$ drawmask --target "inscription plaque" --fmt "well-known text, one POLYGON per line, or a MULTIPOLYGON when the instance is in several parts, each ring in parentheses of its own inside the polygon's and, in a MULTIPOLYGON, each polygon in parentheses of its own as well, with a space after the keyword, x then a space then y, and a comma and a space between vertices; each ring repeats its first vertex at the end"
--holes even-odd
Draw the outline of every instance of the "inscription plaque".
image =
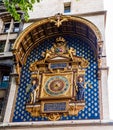
POLYGON ((60 68, 58 69, 63 68, 67 67, 67 63, 56 63, 54 64, 50 64, 50 68, 53 69, 57 69, 60 68))
POLYGON ((55 102, 51 101, 53 102, 42 102, 42 112, 44 113, 57 112, 67 112, 67 105, 68 107, 67 103, 69 103, 67 101, 57 102, 53 101, 55 102))

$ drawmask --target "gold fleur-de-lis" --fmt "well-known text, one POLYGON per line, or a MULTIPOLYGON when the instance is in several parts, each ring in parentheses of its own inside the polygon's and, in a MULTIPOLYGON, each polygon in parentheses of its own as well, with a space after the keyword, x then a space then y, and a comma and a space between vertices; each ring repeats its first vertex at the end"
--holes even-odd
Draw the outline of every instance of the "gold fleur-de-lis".
POLYGON ((63 15, 59 13, 55 15, 54 19, 50 19, 50 22, 54 22, 57 27, 60 27, 62 24, 62 22, 67 21, 69 20, 67 18, 63 18, 62 16, 63 15))

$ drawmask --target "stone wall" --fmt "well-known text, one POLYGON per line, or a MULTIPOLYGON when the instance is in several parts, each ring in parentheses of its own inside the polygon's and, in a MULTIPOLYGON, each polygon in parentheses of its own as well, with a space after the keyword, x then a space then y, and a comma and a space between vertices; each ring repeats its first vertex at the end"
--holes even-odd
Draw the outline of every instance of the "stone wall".
POLYGON ((34 9, 32 13, 32 11, 29 12, 31 20, 32 19, 44 17, 49 17, 55 15, 57 13, 61 13, 66 15, 73 14, 87 13, 90 12, 102 11, 103 9, 103 0, 78 0, 80 1, 74 0, 51 0, 53 1, 47 0, 41 0, 40 3, 38 3, 34 5, 34 9), (64 3, 66 3, 67 2, 71 2, 71 12, 69 13, 64 13, 64 3))

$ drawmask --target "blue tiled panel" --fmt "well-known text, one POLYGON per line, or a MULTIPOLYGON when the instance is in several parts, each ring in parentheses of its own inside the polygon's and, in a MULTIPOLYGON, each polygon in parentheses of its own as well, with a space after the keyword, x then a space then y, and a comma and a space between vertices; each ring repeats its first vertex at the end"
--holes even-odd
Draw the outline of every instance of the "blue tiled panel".
MULTIPOLYGON (((97 69, 97 63, 94 57, 93 52, 91 49, 91 48, 86 42, 81 39, 69 36, 67 36, 63 37, 65 38, 69 47, 72 47, 76 49, 77 55, 78 56, 82 56, 90 62, 90 64, 87 70, 86 69, 86 74, 85 81, 90 81, 91 85, 92 83, 93 88, 91 90, 88 86, 86 89, 85 96, 86 104, 85 109, 79 112, 78 116, 72 116, 62 117, 61 120, 75 120, 98 119, 100 118, 99 107, 99 92, 98 88, 97 69)), ((45 51, 48 47, 48 49, 52 47, 54 42, 56 38, 52 38, 50 39, 45 41, 41 44, 36 47, 30 54, 25 65, 22 69, 21 80, 16 101, 16 105, 13 118, 13 122, 33 121, 40 121, 47 120, 46 118, 42 117, 37 117, 39 118, 33 117, 31 117, 29 113, 25 110, 25 106, 27 98, 26 91, 26 87, 30 82, 30 74, 29 67, 31 63, 42 58, 41 55, 42 51, 45 51)))

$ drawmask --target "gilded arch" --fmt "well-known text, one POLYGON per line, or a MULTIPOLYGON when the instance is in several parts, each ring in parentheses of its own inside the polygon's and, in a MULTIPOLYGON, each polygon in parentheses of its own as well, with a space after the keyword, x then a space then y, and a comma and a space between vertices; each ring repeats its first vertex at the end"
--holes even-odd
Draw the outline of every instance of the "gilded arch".
POLYGON ((79 36, 83 38, 88 41, 94 51, 96 56, 98 55, 98 43, 102 42, 102 37, 100 32, 98 28, 91 22, 85 19, 80 17, 67 16, 63 16, 61 17, 68 20, 66 21, 64 21, 60 27, 57 27, 54 22, 51 22, 51 19, 55 19, 55 17, 53 15, 52 17, 41 20, 36 22, 32 24, 23 31, 19 36, 15 42, 13 49, 13 53, 17 64, 16 65, 16 69, 18 74, 20 75, 21 67, 23 65, 26 63, 26 60, 32 49, 39 44, 44 40, 51 37, 55 36, 64 35, 70 35, 79 36))

